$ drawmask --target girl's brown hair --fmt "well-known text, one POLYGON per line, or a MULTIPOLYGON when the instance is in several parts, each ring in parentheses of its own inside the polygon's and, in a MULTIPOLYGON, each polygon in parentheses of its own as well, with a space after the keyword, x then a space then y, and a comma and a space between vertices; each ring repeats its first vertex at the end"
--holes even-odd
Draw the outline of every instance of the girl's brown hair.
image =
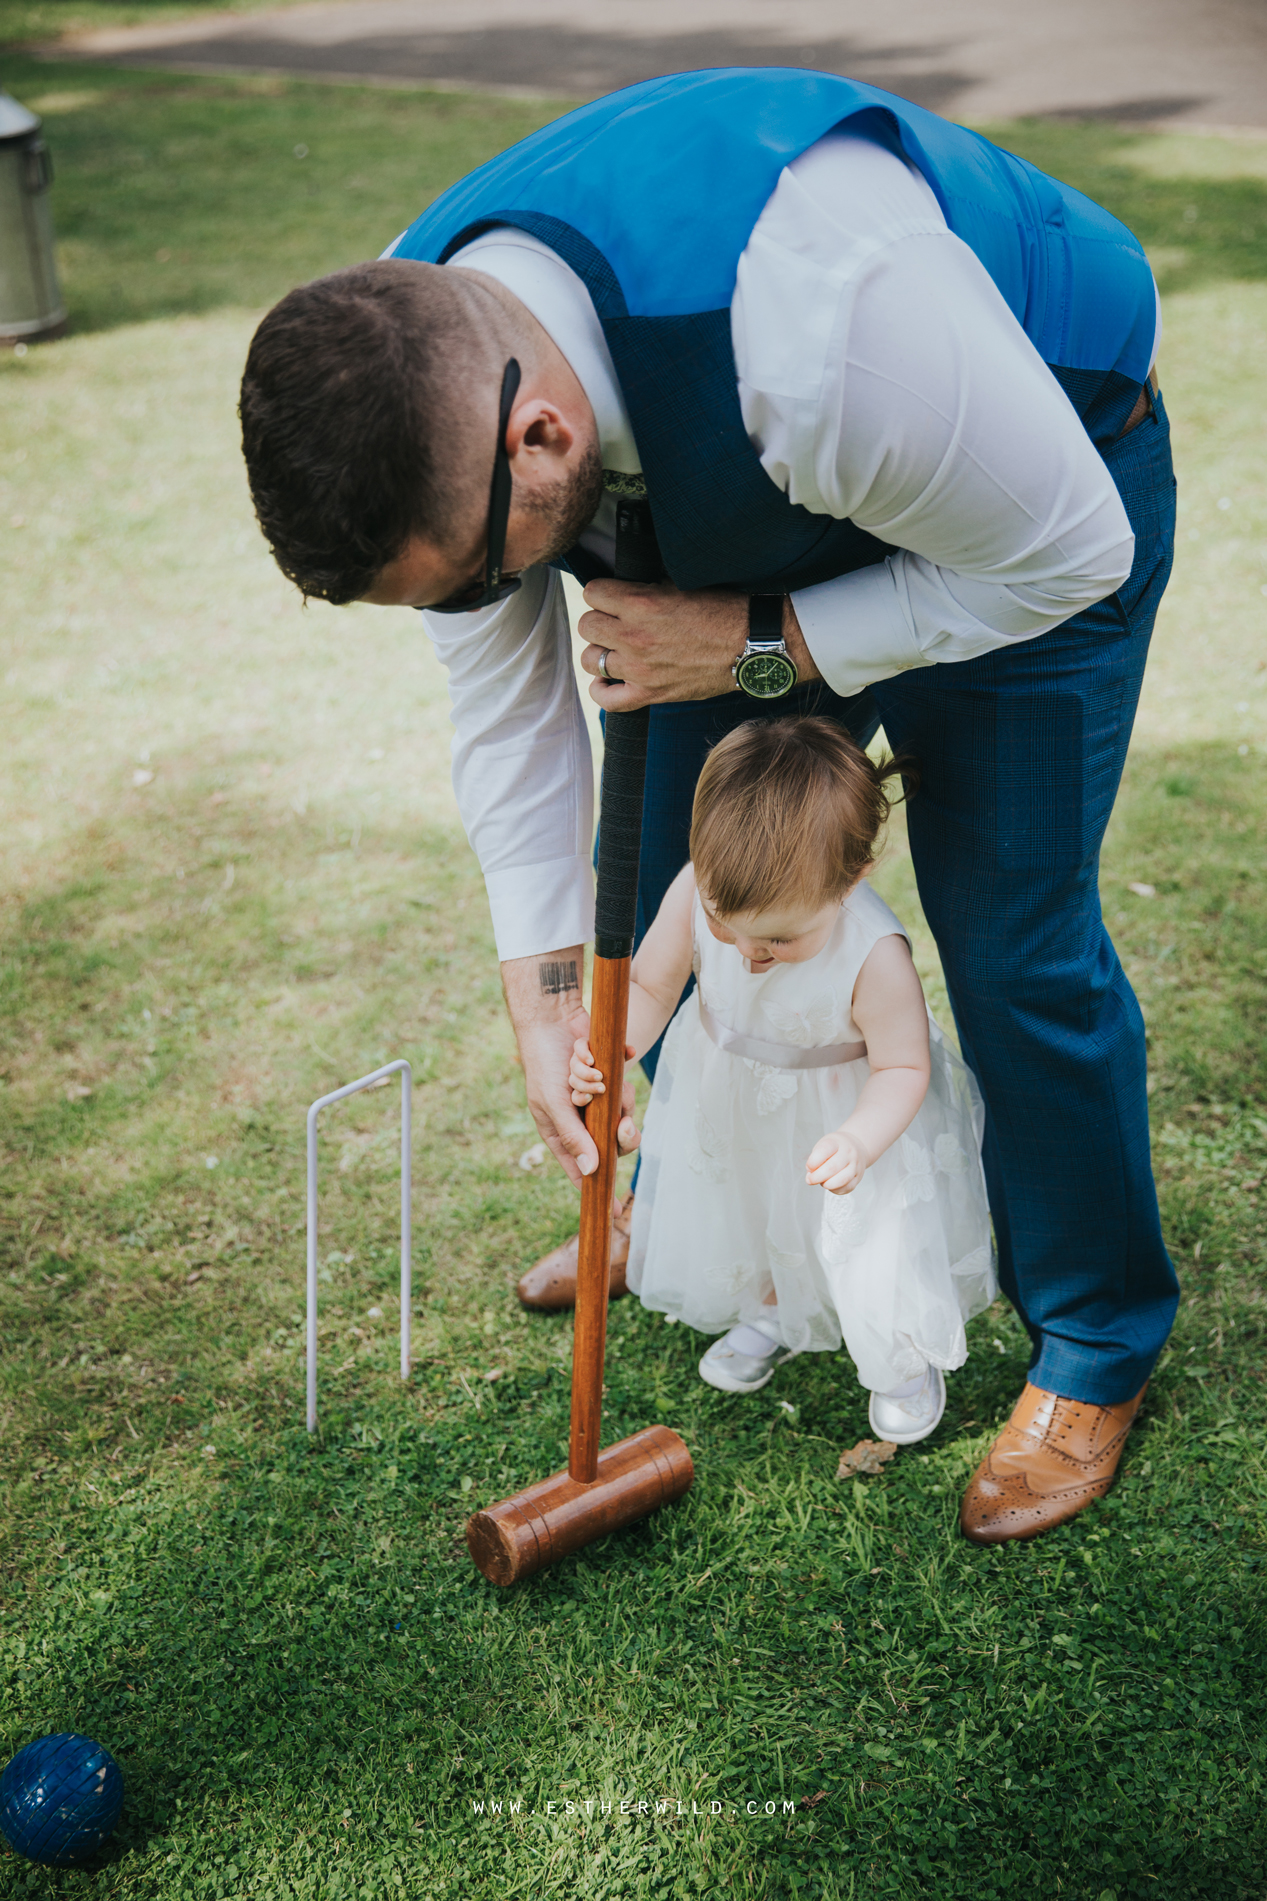
POLYGON ((841 898, 874 861, 875 842, 894 802, 885 789, 885 781, 897 772, 912 776, 911 761, 897 758, 875 765, 842 727, 823 717, 788 718, 747 722, 731 732, 708 755, 696 789, 689 847, 697 885, 716 914, 723 918, 803 904, 816 909, 841 898))

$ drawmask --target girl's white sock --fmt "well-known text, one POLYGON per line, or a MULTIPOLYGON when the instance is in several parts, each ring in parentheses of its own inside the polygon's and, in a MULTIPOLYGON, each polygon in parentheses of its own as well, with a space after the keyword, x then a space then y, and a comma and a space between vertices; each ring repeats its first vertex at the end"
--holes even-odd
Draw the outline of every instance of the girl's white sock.
POLYGON ((897 1400, 902 1400, 915 1397, 923 1390, 928 1378, 928 1369, 927 1365, 919 1376, 881 1394, 881 1397, 897 1400))
POLYGON ((755 1357, 763 1357, 768 1354, 772 1343, 782 1344, 778 1323, 778 1313, 777 1304, 763 1308, 760 1327, 740 1323, 730 1329, 725 1338, 725 1344, 734 1351, 755 1357))

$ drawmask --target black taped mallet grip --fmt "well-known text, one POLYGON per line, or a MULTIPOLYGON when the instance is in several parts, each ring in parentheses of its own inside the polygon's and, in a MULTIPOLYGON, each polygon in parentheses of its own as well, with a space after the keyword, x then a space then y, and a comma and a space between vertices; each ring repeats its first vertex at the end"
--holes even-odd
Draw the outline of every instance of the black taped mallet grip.
POLYGON ((650 709, 644 708, 631 712, 606 711, 604 721, 605 744, 602 774, 596 893, 595 955, 612 960, 631 957, 635 933, 644 785, 650 709))
MULTIPOLYGON (((635 933, 649 709, 632 712, 607 711, 604 716, 604 757, 601 786, 599 838, 596 889, 596 956, 611 959, 631 957, 635 933)), ((658 548, 649 504, 645 500, 623 497, 618 500, 614 573, 616 579, 645 582, 663 580, 665 571, 658 548)))

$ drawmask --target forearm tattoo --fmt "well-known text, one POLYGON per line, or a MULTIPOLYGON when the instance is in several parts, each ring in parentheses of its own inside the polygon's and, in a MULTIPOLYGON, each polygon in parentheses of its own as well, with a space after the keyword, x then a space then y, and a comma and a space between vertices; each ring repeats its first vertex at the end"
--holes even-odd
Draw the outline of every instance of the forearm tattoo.
POLYGON ((555 996, 579 989, 578 966, 576 960, 542 962, 539 967, 540 988, 543 994, 555 996))

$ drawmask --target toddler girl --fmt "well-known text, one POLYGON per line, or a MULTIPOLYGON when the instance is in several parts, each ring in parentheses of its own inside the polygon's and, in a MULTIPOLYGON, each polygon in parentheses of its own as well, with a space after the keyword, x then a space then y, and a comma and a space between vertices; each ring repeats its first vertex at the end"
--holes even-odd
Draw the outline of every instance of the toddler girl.
MULTIPOLYGON (((700 1360, 701 1377, 726 1392, 755 1392, 795 1353, 848 1348, 870 1397, 871 1430, 891 1442, 914 1443, 934 1431, 946 1404, 943 1373, 966 1359, 965 1321, 995 1297, 992 1242, 980 1152, 983 1111, 977 1084, 930 1019, 902 925, 865 880, 889 805, 883 782, 897 767, 876 768, 842 728, 823 718, 791 718, 741 725, 710 753, 696 789, 688 863, 673 883, 633 962, 627 1043, 639 1055, 669 1026, 647 1110, 627 1278, 646 1306, 723 1336, 700 1360), (696 987, 673 1015, 691 973, 696 987)), ((582 1106, 603 1086, 585 1038, 577 1041, 569 1070, 573 1102, 582 1106)))

